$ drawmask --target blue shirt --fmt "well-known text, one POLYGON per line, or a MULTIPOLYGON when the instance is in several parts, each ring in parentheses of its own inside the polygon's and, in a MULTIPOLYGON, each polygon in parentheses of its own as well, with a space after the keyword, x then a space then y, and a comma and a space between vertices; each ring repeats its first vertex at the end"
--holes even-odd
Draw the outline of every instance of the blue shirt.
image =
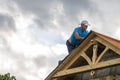
POLYGON ((72 44, 77 45, 79 45, 81 42, 81 40, 76 39, 74 33, 77 32, 78 32, 79 36, 85 38, 88 34, 90 32, 86 31, 88 30, 82 31, 81 27, 76 27, 78 28, 75 28, 71 36, 71 40, 72 44))

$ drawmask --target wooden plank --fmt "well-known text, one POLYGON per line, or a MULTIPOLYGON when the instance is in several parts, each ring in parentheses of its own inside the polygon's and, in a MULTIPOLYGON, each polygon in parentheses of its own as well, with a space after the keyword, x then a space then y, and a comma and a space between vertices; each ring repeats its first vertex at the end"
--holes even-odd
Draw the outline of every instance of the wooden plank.
POLYGON ((81 67, 78 67, 74 68, 61 71, 57 72, 53 77, 58 77, 68 75, 77 73, 90 70, 95 69, 101 68, 114 65, 116 64, 120 64, 120 58, 116 59, 110 60, 109 61, 101 62, 100 63, 91 65, 92 66, 89 65, 81 67))
POLYGON ((101 53, 96 62, 96 65, 98 63, 107 51, 109 48, 107 46, 102 53, 101 53))
POLYGON ((97 55, 98 45, 96 43, 93 47, 93 53, 92 60, 92 64, 95 64, 96 58, 97 60, 97 55))
POLYGON ((92 63, 92 62, 90 58, 83 52, 81 55, 88 63, 90 66, 92 63))

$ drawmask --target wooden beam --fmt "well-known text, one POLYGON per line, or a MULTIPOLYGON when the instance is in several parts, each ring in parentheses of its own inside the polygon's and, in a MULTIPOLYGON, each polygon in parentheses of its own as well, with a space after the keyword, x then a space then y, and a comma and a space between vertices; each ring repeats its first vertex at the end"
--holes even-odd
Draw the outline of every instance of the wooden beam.
POLYGON ((107 51, 107 50, 110 48, 106 47, 97 59, 96 61, 96 65, 98 63, 107 51))
POLYGON ((81 55, 88 63, 90 66, 92 63, 92 62, 90 58, 86 55, 87 54, 83 52, 81 55))
POLYGON ((53 77, 59 77, 73 74, 81 72, 90 70, 95 69, 101 68, 114 65, 119 64, 120 64, 120 58, 116 59, 110 60, 109 61, 99 62, 101 63, 90 65, 92 66, 89 65, 81 67, 74 68, 60 71, 56 73, 53 77))
POLYGON ((92 60, 92 64, 95 64, 96 58, 97 60, 97 55, 98 45, 96 43, 93 47, 93 53, 92 60))

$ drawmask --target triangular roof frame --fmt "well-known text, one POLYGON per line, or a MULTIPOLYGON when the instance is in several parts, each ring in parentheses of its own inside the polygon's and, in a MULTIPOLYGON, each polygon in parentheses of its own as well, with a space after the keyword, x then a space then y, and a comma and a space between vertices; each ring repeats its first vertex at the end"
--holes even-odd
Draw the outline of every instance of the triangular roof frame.
POLYGON ((90 70, 95 69, 101 68, 103 67, 110 66, 118 64, 120 64, 120 58, 114 59, 115 60, 110 60, 103 62, 101 62, 99 63, 100 60, 108 49, 110 49, 117 53, 119 56, 120 54, 120 41, 104 35, 93 31, 90 32, 90 33, 83 41, 79 46, 79 47, 74 50, 70 55, 66 56, 64 60, 63 59, 62 63, 57 66, 55 70, 50 73, 45 80, 55 80, 53 79, 59 77, 63 76, 77 73, 90 70), (81 67, 73 68, 71 70, 70 66, 81 56, 87 61, 89 65, 81 67), (96 60, 97 42, 98 44, 98 42, 106 46, 104 50, 96 60), (94 45, 92 60, 90 60, 90 59, 83 51, 89 48, 92 45, 94 45))

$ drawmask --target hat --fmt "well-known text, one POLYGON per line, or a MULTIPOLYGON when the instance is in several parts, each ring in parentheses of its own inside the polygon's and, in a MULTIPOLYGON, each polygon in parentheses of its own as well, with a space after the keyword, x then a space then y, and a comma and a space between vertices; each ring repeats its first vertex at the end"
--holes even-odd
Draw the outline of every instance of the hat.
POLYGON ((81 23, 82 24, 87 25, 85 26, 90 26, 90 25, 87 20, 83 20, 81 23))

